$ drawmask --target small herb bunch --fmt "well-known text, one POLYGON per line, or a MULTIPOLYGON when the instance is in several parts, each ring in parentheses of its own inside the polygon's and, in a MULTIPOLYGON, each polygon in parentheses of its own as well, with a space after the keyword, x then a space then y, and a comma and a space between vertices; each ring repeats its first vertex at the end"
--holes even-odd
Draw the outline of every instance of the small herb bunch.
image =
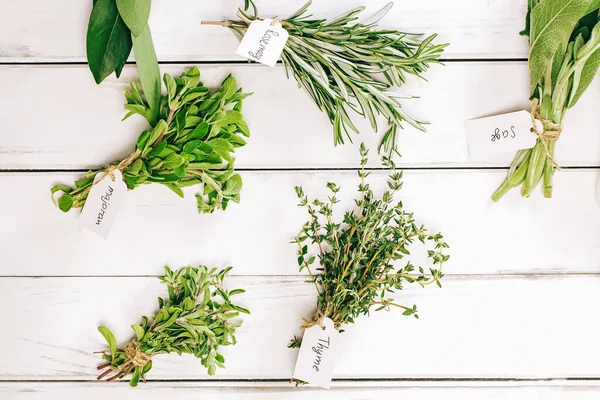
POLYGON ((204 266, 186 267, 173 271, 166 267, 164 276, 159 277, 160 281, 168 285, 169 299, 158 298, 159 311, 150 318, 143 316, 140 324, 131 325, 137 337, 132 340, 122 349, 117 347, 115 335, 107 328, 101 325, 98 329, 107 341, 109 349, 101 352, 106 363, 98 366, 98 370, 105 370, 98 376, 98 380, 105 378, 109 381, 123 378, 131 374, 130 385, 136 387, 141 377, 145 381, 145 376, 152 367, 152 359, 155 355, 172 353, 183 354, 191 354, 200 359, 203 366, 207 368, 209 375, 214 375, 217 367, 224 368, 224 357, 218 351, 220 346, 236 345, 235 331, 242 324, 241 320, 232 320, 241 314, 250 314, 248 310, 232 303, 230 297, 246 292, 242 289, 227 290, 223 288, 223 280, 232 268, 231 266, 216 273, 216 267, 210 270, 204 266))
POLYGON ((160 110, 161 91, 160 74, 157 58, 148 22, 151 8, 151 0, 93 0, 93 6, 89 21, 86 40, 88 65, 97 84, 100 84, 103 80, 114 72, 118 78, 133 48, 140 78, 149 106, 152 111, 152 125, 158 121, 160 110))
MULTIPOLYGON (((361 7, 349 11, 333 19, 312 19, 307 13, 311 0, 293 15, 283 20, 277 19, 289 33, 289 38, 282 54, 282 60, 288 71, 292 73, 299 85, 305 89, 321 111, 325 111, 333 126, 335 145, 343 144, 346 136, 352 142, 351 132, 359 133, 347 111, 352 110, 368 119, 373 129, 378 132, 377 115, 383 115, 389 124, 378 149, 390 154, 397 151, 397 134, 405 122, 422 131, 425 123, 411 117, 403 110, 398 98, 407 97, 390 91, 394 86, 400 87, 405 83, 406 75, 422 76, 432 63, 439 63, 439 57, 447 44, 431 44, 437 35, 430 36, 423 40, 417 35, 409 34, 395 30, 378 30, 375 25, 394 5, 390 2, 367 23, 355 22, 365 8, 361 7), (381 74, 385 80, 375 77, 381 74)), ((228 27, 241 41, 252 21, 259 19, 256 6, 252 0, 245 0, 245 9, 238 12, 239 21, 204 21, 205 24, 216 24, 228 27), (251 7, 254 13, 248 12, 251 7)))
POLYGON ((600 0, 582 0, 565 2, 564 0, 529 0, 529 11, 527 15, 526 28, 521 34, 529 36, 530 42, 529 69, 533 119, 540 122, 543 128, 534 128, 533 132, 538 136, 534 148, 519 151, 512 164, 506 180, 491 198, 497 202, 511 189, 522 185, 522 196, 529 197, 543 178, 543 196, 550 199, 553 189, 553 176, 558 166, 554 160, 555 146, 563 128, 562 122, 567 110, 574 106, 591 83, 600 65, 600 0))
MULTIPOLYGON (((298 263, 301 271, 306 269, 318 293, 317 313, 305 327, 320 323, 323 318, 329 317, 340 331, 343 324, 353 323, 358 316, 368 314, 373 307, 377 311, 397 307, 403 310, 403 314, 418 317, 416 306, 408 307, 395 303, 391 293, 404 289, 405 284, 415 283, 424 286, 436 284, 441 288, 442 264, 450 258, 443 251, 448 248, 441 234, 431 234, 422 226, 417 226, 412 214, 405 211, 401 201, 394 203, 394 195, 401 189, 402 172, 396 172, 393 162, 384 156, 384 164, 391 169, 388 182, 389 190, 384 193, 381 199, 377 199, 366 180, 370 173, 366 172, 367 151, 362 144, 360 149, 362 169, 357 172, 361 182, 358 187, 360 198, 355 201, 358 210, 344 213, 343 223, 335 223, 332 218, 334 204, 338 203, 337 196, 340 188, 333 183, 326 184, 331 193, 327 201, 315 200, 310 202, 300 186, 295 188, 301 206, 307 208, 310 219, 303 227, 295 241, 298 247, 298 263), (432 248, 427 252, 433 266, 427 274, 422 267, 416 267, 409 261, 396 271, 394 263, 409 255, 409 247, 416 240, 431 243, 432 248), (317 256, 309 255, 308 246, 315 243, 318 250, 317 256), (318 257, 318 266, 313 266, 318 257)), ((301 341, 294 337, 289 347, 299 347, 301 341)))
MULTIPOLYGON (((238 89, 235 79, 231 76, 225 79, 220 90, 212 94, 200 81, 200 73, 195 66, 176 79, 167 74, 163 76, 168 93, 162 98, 161 119, 151 130, 146 130, 139 136, 135 151, 125 159, 104 169, 90 171, 72 187, 65 185, 55 185, 51 193, 64 192, 58 200, 58 207, 65 212, 73 208, 83 207, 97 174, 105 171, 109 176, 117 169, 123 172, 124 181, 130 190, 143 184, 161 183, 183 198, 182 188, 204 183, 203 194, 196 194, 199 213, 210 213, 217 209, 225 209, 230 201, 239 202, 242 179, 238 174, 234 174, 234 149, 246 145, 244 138, 249 136, 249 130, 241 115, 242 100, 249 95, 238 89)), ((124 107, 129 111, 124 119, 134 114, 140 114, 150 122, 153 113, 135 83, 131 83, 131 89, 126 95, 127 103, 124 107)))

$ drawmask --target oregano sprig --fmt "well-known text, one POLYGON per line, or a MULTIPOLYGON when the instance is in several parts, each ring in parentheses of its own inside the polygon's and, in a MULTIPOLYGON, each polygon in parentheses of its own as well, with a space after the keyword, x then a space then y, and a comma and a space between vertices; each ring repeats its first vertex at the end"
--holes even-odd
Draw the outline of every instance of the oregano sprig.
MULTIPOLYGON (((402 172, 397 172, 393 162, 387 157, 382 158, 384 163, 391 170, 388 182, 389 189, 380 198, 376 197, 366 180, 370 173, 365 170, 368 152, 361 144, 361 169, 357 172, 361 181, 358 187, 359 198, 355 200, 357 209, 345 213, 342 221, 336 222, 333 218, 333 209, 338 200, 337 196, 340 189, 335 183, 328 183, 327 187, 331 193, 327 200, 309 200, 300 186, 295 189, 300 201, 299 205, 308 211, 309 220, 303 227, 295 241, 298 251, 298 264, 301 271, 307 271, 317 292, 317 312, 308 325, 314 324, 326 317, 334 322, 336 329, 343 331, 342 326, 353 322, 359 315, 367 315, 372 310, 378 311, 399 308, 404 314, 418 318, 416 305, 404 306, 394 301, 394 292, 402 290, 407 284, 417 284, 424 287, 433 284, 441 287, 440 281, 443 277, 442 266, 450 257, 444 251, 449 247, 440 233, 431 233, 422 225, 417 225, 412 213, 406 212, 401 201, 395 201, 394 196, 402 188, 402 172), (427 252, 431 265, 427 271, 422 267, 415 266, 410 260, 398 268, 398 263, 410 255, 411 246, 416 240, 431 247, 427 252), (309 246, 315 247, 315 251, 310 251, 309 246)), ((298 347, 301 341, 295 337, 289 347, 298 347)))
MULTIPOLYGON (((242 178, 234 172, 234 150, 246 144, 245 137, 249 137, 250 132, 241 115, 242 100, 250 94, 243 93, 232 76, 227 77, 218 91, 212 93, 200 81, 200 72, 196 67, 192 67, 176 79, 165 73, 164 80, 167 92, 162 98, 160 120, 148 130, 144 130, 138 138, 135 150, 125 159, 101 169, 90 171, 72 187, 65 185, 57 185, 52 188, 52 195, 62 193, 57 203, 62 211, 83 207, 97 174, 102 173, 109 175, 116 169, 122 171, 124 181, 130 191, 143 184, 158 183, 164 185, 182 197, 184 187, 204 184, 203 192, 196 195, 198 211, 202 213, 210 213, 218 209, 225 210, 230 201, 239 202, 242 185, 242 178)), ((124 107, 129 111, 125 118, 135 114, 143 115, 152 125, 153 113, 143 92, 132 82, 131 89, 126 95, 127 103, 124 107)))
MULTIPOLYGON (((321 111, 326 113, 333 126, 334 145, 343 144, 346 137, 352 142, 351 132, 358 134, 359 130, 353 123, 349 112, 353 111, 368 119, 373 129, 378 132, 377 115, 383 115, 388 125, 378 149, 388 154, 398 151, 397 137, 405 122, 423 132, 425 123, 410 116, 403 109, 398 99, 407 97, 391 90, 403 85, 408 75, 422 76, 431 64, 438 63, 441 53, 448 44, 433 44, 436 34, 422 40, 420 36, 399 31, 377 29, 376 24, 392 7, 393 3, 388 4, 367 22, 356 22, 364 7, 355 8, 333 19, 312 19, 308 12, 311 0, 287 19, 277 19, 289 33, 289 38, 282 54, 282 59, 289 77, 290 72, 298 83, 299 87, 303 87, 321 111)), ((206 24, 226 25, 241 41, 252 21, 260 19, 256 6, 252 0, 245 0, 245 7, 236 13, 241 20, 217 21, 202 21, 206 24)))
POLYGON ((97 380, 105 379, 111 381, 124 378, 131 375, 130 386, 137 386, 140 379, 146 381, 145 377, 152 367, 152 359, 155 355, 173 353, 194 355, 208 371, 208 375, 214 375, 217 367, 224 368, 225 358, 218 352, 221 346, 236 345, 235 333, 243 322, 237 318, 241 313, 249 315, 250 311, 231 302, 233 295, 244 293, 243 289, 226 290, 223 286, 223 280, 233 267, 229 267, 218 272, 216 268, 210 269, 204 266, 186 267, 173 271, 169 267, 165 267, 165 275, 158 278, 168 286, 169 298, 158 298, 159 309, 156 314, 149 318, 144 316, 139 324, 131 325, 136 337, 122 348, 118 348, 115 336, 107 327, 101 326, 98 329, 107 342, 109 349, 101 352, 105 362, 97 368, 102 371, 97 380))

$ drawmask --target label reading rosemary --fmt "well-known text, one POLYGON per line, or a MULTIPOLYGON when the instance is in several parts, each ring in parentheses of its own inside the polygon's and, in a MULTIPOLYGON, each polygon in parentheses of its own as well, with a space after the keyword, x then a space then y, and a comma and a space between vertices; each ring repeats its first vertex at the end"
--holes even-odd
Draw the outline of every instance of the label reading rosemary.
POLYGON ((256 20, 251 23, 238 48, 235 54, 245 57, 249 59, 272 67, 275 66, 280 56, 287 41, 289 34, 282 26, 282 24, 271 19, 256 20))
POLYGON ((470 120, 465 122, 465 127, 469 148, 470 156, 494 154, 508 152, 512 152, 533 147, 536 141, 536 136, 532 131, 532 120, 531 115, 527 110, 489 117, 470 120))
POLYGON ((122 172, 116 169, 113 173, 114 177, 114 181, 103 173, 96 174, 95 183, 91 188, 80 218, 80 224, 87 229, 106 239, 115 219, 121 204, 127 191, 127 185, 122 181, 122 172))
POLYGON ((312 385, 324 388, 329 389, 332 379, 339 336, 339 332, 335 329, 333 321, 326 317, 322 322, 324 328, 318 324, 306 329, 302 341, 294 373, 293 378, 306 382, 312 385))

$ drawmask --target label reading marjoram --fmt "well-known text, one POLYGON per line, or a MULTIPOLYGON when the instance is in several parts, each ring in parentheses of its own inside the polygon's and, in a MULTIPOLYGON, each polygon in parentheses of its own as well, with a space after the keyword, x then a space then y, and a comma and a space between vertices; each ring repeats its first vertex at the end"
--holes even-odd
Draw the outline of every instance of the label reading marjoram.
POLYGON ((102 173, 97 174, 94 185, 92 187, 86 201, 80 217, 80 225, 106 239, 115 219, 121 204, 127 191, 127 185, 123 182, 121 170, 113 170, 114 181, 110 176, 106 176, 102 173))

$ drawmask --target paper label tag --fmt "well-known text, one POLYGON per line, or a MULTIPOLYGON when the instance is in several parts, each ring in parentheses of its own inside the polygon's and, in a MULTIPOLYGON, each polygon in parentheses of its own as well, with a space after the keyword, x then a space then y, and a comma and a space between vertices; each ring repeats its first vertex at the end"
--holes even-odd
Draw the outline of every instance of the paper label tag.
POLYGON ((337 346, 339 342, 339 332, 335 329, 333 321, 326 317, 323 321, 324 330, 320 325, 316 325, 305 330, 300 349, 294 373, 293 378, 307 382, 311 385, 318 386, 327 389, 331 386, 337 350, 337 346))
POLYGON ((127 185, 122 181, 122 172, 116 169, 113 173, 115 180, 113 181, 110 176, 105 176, 104 172, 97 174, 95 178, 95 183, 92 187, 86 201, 80 217, 80 225, 106 239, 115 219, 121 204, 127 192, 127 185))
POLYGON ((251 23, 238 48, 236 54, 266 65, 273 67, 275 66, 283 50, 289 36, 289 33, 282 26, 279 22, 275 22, 271 19, 256 20, 251 23))
POLYGON ((527 110, 489 117, 470 120, 465 122, 465 127, 469 148, 470 156, 512 152, 523 149, 531 148, 535 145, 536 139, 536 135, 531 131, 532 127, 532 120, 531 115, 527 110))

